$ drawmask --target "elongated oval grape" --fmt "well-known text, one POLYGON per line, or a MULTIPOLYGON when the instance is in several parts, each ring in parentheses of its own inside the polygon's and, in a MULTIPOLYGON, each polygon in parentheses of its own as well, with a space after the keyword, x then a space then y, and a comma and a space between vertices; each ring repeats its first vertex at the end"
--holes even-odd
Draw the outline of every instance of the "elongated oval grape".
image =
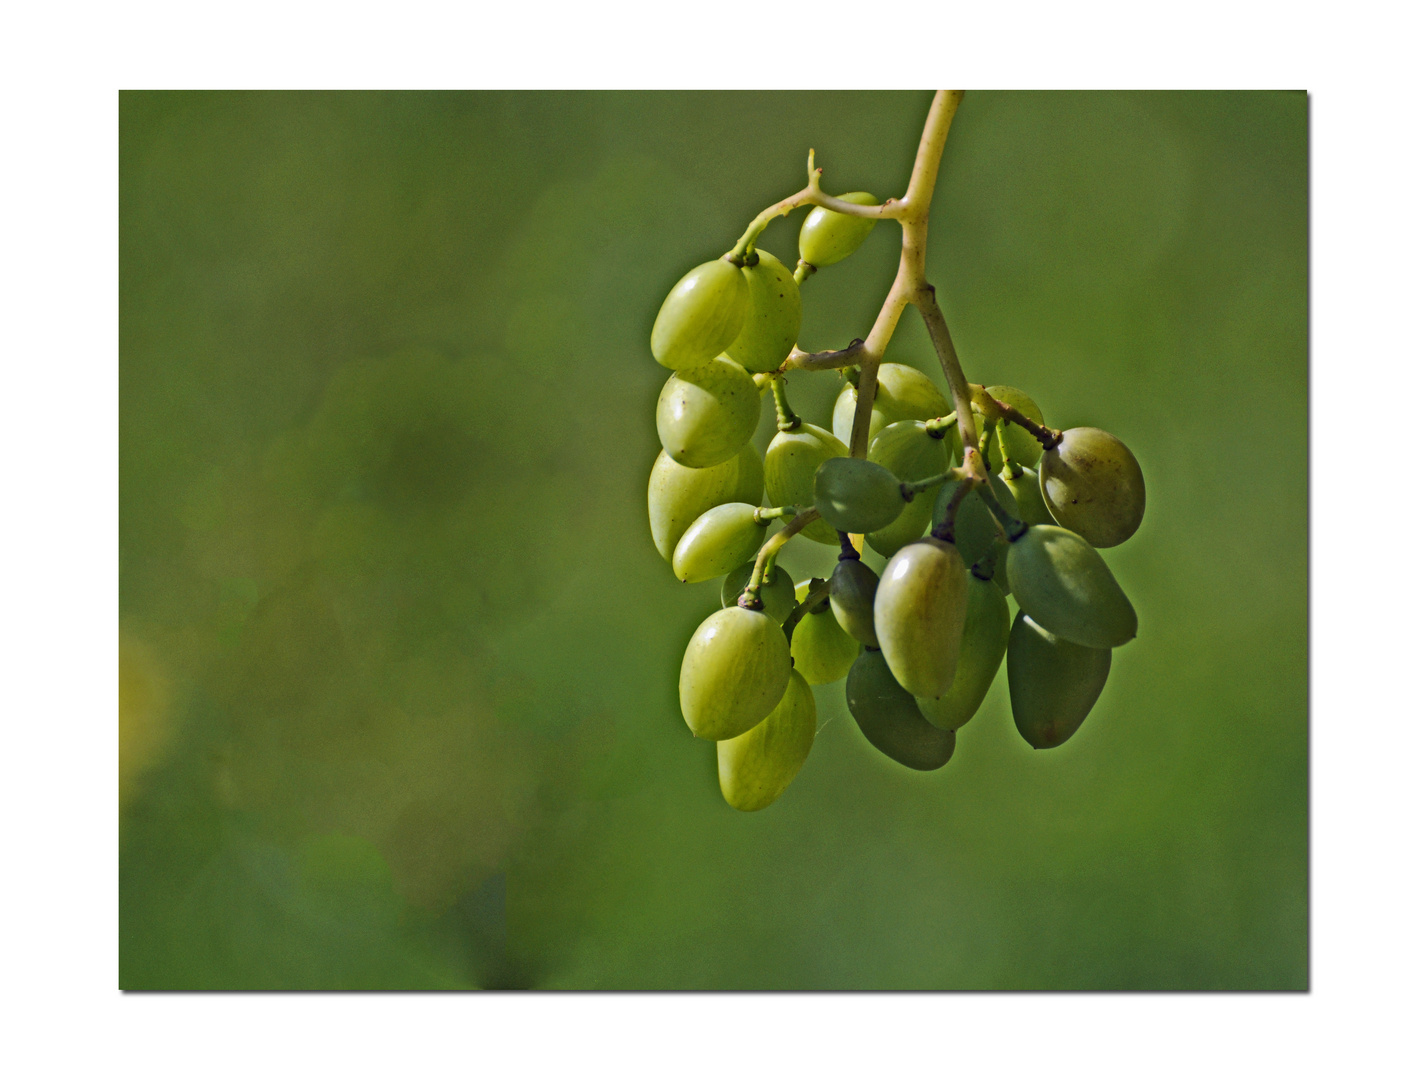
MULTIPOLYGON (((861 649, 861 645, 844 631, 831 610, 829 600, 807 612, 796 625, 790 644, 795 670, 801 672, 810 684, 819 685, 835 682, 844 678, 861 649)), ((796 588, 796 598, 799 603, 805 600, 811 581, 799 584, 796 588)))
POLYGON ((683 582, 698 582, 731 573, 755 555, 766 538, 766 524, 758 522, 754 515, 758 508, 748 503, 727 503, 707 511, 692 523, 678 543, 671 561, 674 572, 683 582))
POLYGON ((1041 491, 1047 506, 1059 524, 1077 533, 1095 547, 1112 547, 1128 539, 1138 528, 1145 513, 1145 486, 1142 471, 1132 452, 1115 436, 1096 428, 1081 427, 1065 430, 1060 444, 1045 453, 1040 466, 1041 491))
MULTIPOLYGON (((954 522, 954 542, 968 568, 972 566, 988 552, 993 542, 1002 535, 1000 529, 982 497, 976 490, 971 490, 960 502, 954 522)), ((932 510, 931 521, 933 528, 942 521, 959 482, 951 479, 940 487, 932 510)), ((990 487, 1001 506, 1013 515, 1018 515, 1014 496, 999 475, 991 474, 990 487)))
MULTIPOLYGON (((760 598, 763 604, 762 611, 780 625, 786 620, 798 602, 795 592, 795 586, 789 574, 780 567, 774 567, 770 580, 763 583, 760 592, 760 598)), ((728 574, 723 583, 721 591, 722 606, 727 607, 737 604, 751 576, 755 562, 749 561, 737 570, 728 574)))
POLYGON ((761 502, 764 484, 762 459, 753 444, 747 444, 733 458, 709 468, 695 469, 679 465, 664 450, 659 453, 651 472, 648 489, 648 507, 652 536, 659 553, 667 560, 671 560, 676 546, 690 525, 702 514, 716 506, 731 502, 743 502, 755 505, 761 502))
POLYGON ((741 269, 722 258, 700 264, 685 275, 667 295, 656 317, 651 336, 651 346, 655 359, 664 366, 676 370, 704 364, 722 352, 735 340, 742 328, 750 305, 749 288, 741 269))
POLYGON ((1010 630, 1006 663, 1013 718, 1018 731, 1029 745, 1036 749, 1053 748, 1067 741, 1079 728, 1097 700, 1108 677, 1112 658, 1112 650, 1091 648, 1068 642, 1044 630, 1022 611, 1017 614, 1010 630))
POLYGON ((923 716, 933 725, 946 730, 957 730, 971 719, 982 703, 1005 655, 1010 624, 1009 608, 1002 590, 991 580, 983 580, 968 572, 967 581, 965 626, 954 680, 949 690, 938 698, 917 697, 917 704, 923 716))
POLYGON ((966 568, 955 546, 932 536, 908 544, 887 561, 874 601, 874 619, 876 634, 885 662, 901 686, 916 697, 939 697, 948 691, 954 682, 966 615, 966 568))
POLYGON ((1046 506, 1041 492, 1038 472, 1031 468, 1025 468, 1017 477, 1008 472, 998 474, 1014 497, 1016 509, 1012 512, 1028 525, 1045 524, 1049 525, 1057 524, 1046 506))
MULTIPOLYGON (((818 268, 833 265, 854 253, 874 228, 877 219, 857 217, 815 206, 804 221, 799 236, 799 255, 802 260, 818 268)), ((850 192, 836 197, 843 201, 865 206, 879 205, 876 197, 866 192, 850 192)))
MULTIPOLYGON (((888 468, 900 481, 914 481, 945 472, 949 447, 946 439, 932 436, 922 421, 906 420, 885 426, 870 443, 866 459, 888 468)), ((876 552, 889 557, 906 544, 921 537, 929 524, 938 489, 933 487, 916 495, 909 503, 905 503, 897 519, 889 525, 865 536, 867 541, 876 552)))
POLYGON ((888 469, 867 460, 847 457, 834 457, 825 461, 814 475, 814 504, 824 520, 834 529, 849 533, 868 533, 892 524, 907 504, 901 493, 901 483, 888 469))
POLYGON ((1100 554, 1078 535, 1058 526, 1041 525, 1032 527, 1010 545, 1006 569, 1011 590, 1022 610, 1048 632, 1076 644, 1097 648, 1113 648, 1124 644, 1137 634, 1137 614, 1100 554))
POLYGON ((866 738, 876 749, 901 764, 911 768, 926 771, 942 768, 950 759, 955 749, 955 732, 936 728, 922 716, 913 697, 896 681, 879 650, 867 649, 858 656, 847 675, 846 698, 849 710, 866 738))
POLYGON ((675 372, 667 381, 660 395, 656 412, 657 430, 665 451, 676 462, 690 468, 708 468, 733 457, 746 445, 756 430, 761 413, 761 399, 752 378, 742 366, 724 357, 717 357, 705 364, 675 372))
POLYGON ((749 371, 758 372, 772 371, 786 360, 799 335, 802 313, 799 287, 786 267, 774 256, 759 249, 757 265, 743 267, 742 272, 749 288, 749 306, 741 331, 727 348, 727 355, 749 371))
MULTIPOLYGON (((814 476, 822 463, 832 457, 847 457, 848 450, 845 444, 823 428, 804 421, 795 430, 775 434, 768 446, 764 460, 764 472, 768 496, 772 505, 781 506, 792 505, 805 506, 813 504, 814 476)), ((819 519, 808 524, 800 534, 820 543, 837 545, 839 540, 834 529, 823 520, 819 519)))
POLYGON ((877 642, 874 617, 874 602, 879 583, 878 575, 860 559, 840 559, 830 579, 829 604, 837 622, 847 634, 863 645, 877 647, 877 642))
MULTIPOLYGON (((876 397, 873 403, 868 439, 874 438, 884 426, 902 420, 927 420, 948 414, 951 410, 944 397, 931 379, 912 366, 896 363, 882 363, 878 368, 876 397)), ((843 388, 834 405, 832 431, 843 443, 849 445, 856 407, 857 388, 849 384, 843 388)))
MULTIPOLYGON (((1011 458, 1022 466, 1032 467, 1039 461, 1043 451, 1041 443, 1025 429, 1008 421, 1002 421, 1004 441, 1010 452, 1011 458)), ((1034 422, 1044 424, 1043 413, 1030 397, 1014 387, 1002 385, 984 387, 988 395, 1009 405, 1034 422)), ((1002 432, 996 432, 990 440, 987 455, 987 466, 992 471, 999 471, 1004 464, 1001 448, 1002 432)))
POLYGON ((679 682, 680 709, 688 726, 697 737, 712 740, 731 739, 754 727, 776 707, 786 688, 791 671, 791 659, 787 640, 780 625, 763 613, 734 606, 715 611, 697 628, 684 653, 679 682))
POLYGON ((735 809, 752 812, 765 808, 778 798, 799 772, 811 749, 816 731, 816 701, 806 679, 794 668, 781 699, 769 715, 744 734, 717 743, 717 754, 720 789, 727 803, 735 809))

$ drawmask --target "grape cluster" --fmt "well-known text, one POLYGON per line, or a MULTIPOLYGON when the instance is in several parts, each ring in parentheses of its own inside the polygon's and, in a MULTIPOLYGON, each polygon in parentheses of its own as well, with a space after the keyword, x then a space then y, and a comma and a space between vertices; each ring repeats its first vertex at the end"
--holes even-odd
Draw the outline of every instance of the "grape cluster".
MULTIPOLYGON (((1122 543, 1137 530, 1145 510, 1144 478, 1135 457, 1119 439, 1097 428, 1052 429, 1031 397, 1011 386, 968 385, 970 412, 958 414, 930 378, 906 364, 848 362, 828 431, 795 415, 785 389, 802 321, 800 287, 810 274, 853 255, 876 221, 816 206, 803 222, 795 273, 767 251, 745 244, 688 272, 669 293, 656 317, 650 342, 655 360, 673 370, 657 402, 657 428, 663 448, 649 477, 648 512, 655 545, 682 582, 723 578, 721 609, 706 617, 687 644, 679 679, 680 710, 695 736, 716 741, 720 788, 729 805, 747 811, 765 808, 785 790, 807 758, 818 725, 811 685, 844 680, 848 710, 870 743, 895 761, 921 771, 943 767, 955 751, 956 732, 976 714, 1002 662, 1006 664, 1014 724, 1032 748, 1059 747, 1078 730, 1106 683, 1113 650, 1137 635, 1137 615, 1098 550, 1122 543), (837 550, 828 576, 796 584, 776 562, 778 550, 796 533, 837 550), (852 456, 854 418, 866 371, 876 372, 864 456, 852 456), (773 395, 779 429, 762 455, 751 442, 767 392, 773 395), (867 546, 889 559, 879 576, 860 557, 867 546), (975 445, 963 446, 967 414, 974 419, 975 445), (770 523, 789 522, 769 537, 770 523)), ((840 200, 875 207, 874 196, 854 191, 840 200)))

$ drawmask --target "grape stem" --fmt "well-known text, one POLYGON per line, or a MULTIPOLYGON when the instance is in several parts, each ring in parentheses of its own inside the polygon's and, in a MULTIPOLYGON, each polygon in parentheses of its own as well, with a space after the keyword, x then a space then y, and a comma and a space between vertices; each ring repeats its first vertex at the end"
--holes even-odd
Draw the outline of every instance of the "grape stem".
POLYGON ((961 480, 973 486, 980 482, 976 476, 963 467, 953 467, 942 473, 916 481, 904 482, 899 486, 904 500, 909 502, 918 494, 931 488, 953 479, 961 480))
POLYGON ((981 486, 976 490, 983 500, 1008 541, 1012 543, 1019 539, 1029 528, 1023 521, 1012 515, 1001 506, 993 491, 985 486, 981 486))
POLYGON ((966 479, 959 485, 949 501, 941 522, 930 531, 932 536, 950 543, 954 543, 954 523, 959 507, 966 496, 976 485, 973 479, 966 479))
POLYGON ((978 409, 988 419, 1003 420, 1016 424, 1031 433, 1041 444, 1046 451, 1052 450, 1063 438, 1062 432, 1034 422, 1007 403, 993 397, 986 393, 984 386, 977 384, 971 388, 972 399, 978 409))
POLYGON ((803 617, 815 607, 827 599, 830 592, 830 580, 813 579, 814 584, 809 589, 807 597, 795 607, 783 624, 783 629, 790 644, 796 627, 803 617))
POLYGON ((758 524, 764 524, 781 517, 790 517, 798 513, 799 509, 796 505, 788 505, 779 507, 761 507, 755 510, 754 519, 758 524))
POLYGON ((758 552, 748 584, 738 600, 738 606, 755 610, 762 610, 760 591, 764 575, 782 547, 808 524, 821 517, 815 507, 799 511, 784 528, 766 540, 758 552))
POLYGON ((801 419, 793 410, 787 397, 784 381, 780 375, 774 375, 772 381, 772 391, 777 418, 777 427, 780 432, 786 432, 796 430, 802 423, 801 419))

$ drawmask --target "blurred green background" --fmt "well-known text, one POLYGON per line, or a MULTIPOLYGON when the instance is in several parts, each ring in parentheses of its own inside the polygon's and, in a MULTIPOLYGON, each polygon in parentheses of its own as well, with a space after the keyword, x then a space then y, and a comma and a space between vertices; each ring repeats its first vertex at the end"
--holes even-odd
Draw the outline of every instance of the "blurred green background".
MULTIPOLYGON (((1307 597, 1307 96, 1295 93, 969 93, 953 126, 933 208, 928 267, 972 381, 1011 383, 1033 394, 1053 426, 1101 425, 1134 448, 1149 484, 1142 530, 1106 556, 1139 610, 1140 637, 1117 652, 1107 690, 1080 732, 1061 750, 1032 752, 1011 725, 1003 671, 946 769, 919 775, 877 755, 848 717, 839 684, 818 689, 820 732, 804 771, 778 803, 754 816, 728 809, 717 790, 714 748, 691 737, 677 709, 677 668, 689 633, 717 603, 718 582, 681 586, 652 547, 644 504, 663 370, 649 356, 648 329, 665 292, 686 269, 727 249, 757 210, 800 187, 814 146, 829 190, 903 191, 930 93, 125 93, 121 95, 120 976, 123 988, 1304 989, 1308 984, 1307 597)), ((805 284, 804 348, 837 348, 868 329, 894 272, 899 235, 883 224, 858 254, 805 284)), ((837 375, 794 375, 793 404, 827 427, 837 375)), ((915 314, 903 318, 888 357, 941 376, 915 314)), ((798 578, 829 568, 833 550, 798 538, 783 559, 798 578)), ((792 264, 801 213, 771 226, 762 245, 792 264)))

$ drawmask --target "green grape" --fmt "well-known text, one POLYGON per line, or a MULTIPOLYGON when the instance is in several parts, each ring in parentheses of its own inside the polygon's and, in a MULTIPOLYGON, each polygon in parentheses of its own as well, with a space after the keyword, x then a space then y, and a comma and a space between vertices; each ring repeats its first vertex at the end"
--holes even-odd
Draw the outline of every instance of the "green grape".
POLYGON ((965 626, 955 677, 950 689, 938 698, 917 697, 917 704, 923 716, 935 726, 947 730, 957 730, 971 719, 983 701, 1005 654, 1010 623, 1009 609, 1003 591, 992 580, 984 580, 968 572, 967 583, 965 626))
MULTIPOLYGON (((795 628, 790 645, 795 670, 802 673, 811 685, 820 685, 843 679, 862 647, 842 629, 830 607, 830 602, 825 600, 801 617, 795 628)), ((796 586, 796 598, 799 603, 806 599, 810 586, 810 580, 796 586)))
MULTIPOLYGON (((878 368, 876 397, 873 403, 868 439, 873 439, 883 427, 901 420, 927 420, 948 414, 951 410, 944 397, 930 379, 916 368, 896 363, 882 363, 878 368)), ((843 388, 834 405, 832 431, 843 443, 849 445, 856 406, 857 388, 849 384, 843 388)))
MULTIPOLYGON (((866 459, 886 467, 900 480, 909 482, 940 474, 946 470, 948 448, 946 438, 930 435, 923 421, 907 420, 894 423, 883 428, 870 443, 866 459)), ((897 519, 891 524, 866 536, 866 541, 880 554, 889 557, 902 547, 925 534, 937 495, 937 488, 931 488, 916 495, 910 503, 906 503, 897 519)))
POLYGON ((1095 547, 1113 547, 1130 538, 1140 525, 1145 511, 1145 486, 1142 471, 1132 452, 1115 436, 1096 428, 1080 427, 1063 431, 1060 444, 1045 453, 1039 470, 1041 489, 1046 504, 1059 524, 1074 531, 1095 547))
POLYGON ((879 583, 878 575, 860 559, 840 559, 830 580, 829 603, 837 623, 852 638, 866 646, 877 647, 877 642, 874 617, 874 602, 879 583))
POLYGON ((759 249, 757 265, 743 267, 742 272, 749 288, 749 308, 740 333, 727 347, 727 355, 751 372, 773 371, 786 360, 797 339, 802 317, 800 290, 792 275, 776 257, 759 249))
POLYGON ((674 572, 684 583, 699 582, 730 573, 754 556, 766 538, 766 524, 756 520, 757 507, 747 503, 725 503, 706 511, 690 525, 676 547, 671 561, 674 572))
POLYGON ((1057 747, 1069 739, 1077 730, 1094 705, 1109 675, 1112 651, 1074 644, 1047 632, 1022 611, 1017 614, 1010 630, 1006 663, 1013 718, 1018 731, 1031 747, 1038 749, 1057 747))
POLYGON ((735 340, 742 328, 750 306, 749 288, 741 270, 725 259, 717 259, 699 265, 685 275, 667 295, 656 317, 651 336, 652 354, 661 365, 675 370, 702 365, 722 352, 735 340))
POLYGON ((705 364, 675 372, 667 381, 660 395, 656 412, 657 429, 664 449, 673 460, 686 467, 700 469, 714 466, 734 456, 749 442, 757 427, 761 414, 761 398, 752 378, 742 366, 724 357, 718 357, 705 364))
MULTIPOLYGON (((1003 431, 997 431, 991 438, 986 455, 988 468, 992 471, 999 471, 1004 464, 1001 449, 1002 438, 1007 445, 1011 458, 1022 466, 1033 467, 1040 459, 1043 449, 1042 444, 1024 428, 1007 421, 1001 421, 1003 431)), ((1009 405, 1037 424, 1044 424, 1042 412, 1034 401, 1020 390, 1010 386, 997 385, 984 387, 988 395, 1009 405)))
POLYGON ((966 617, 967 570, 955 546, 932 536, 907 544, 888 561, 875 596, 873 621, 883 658, 899 684, 915 697, 938 697, 949 691, 954 681, 966 617))
MULTIPOLYGON (((804 421, 795 430, 775 434, 767 447, 764 466, 768 498, 773 505, 783 506, 790 505, 806 506, 813 504, 813 482, 816 471, 824 461, 832 457, 845 457, 848 453, 847 445, 824 429, 804 421)), ((834 529, 819 518, 808 524, 800 534, 823 544, 837 545, 839 540, 834 529)))
MULTIPOLYGON (((993 542, 1003 534, 980 494, 972 489, 962 499, 957 509, 954 524, 954 542, 967 566, 973 566, 990 550, 993 542)), ((943 520, 950 501, 961 482, 951 479, 939 488, 932 510, 931 521, 934 527, 943 520)), ((990 477, 990 487, 1002 507, 1012 515, 1016 514, 1016 501, 1011 491, 997 474, 990 477)))
POLYGON ((751 442, 730 460, 705 469, 692 469, 678 464, 664 450, 659 453, 651 472, 648 488, 648 511, 653 539, 661 556, 671 561, 677 544, 692 523, 705 512, 723 503, 742 502, 755 505, 761 502, 764 484, 762 459, 751 442))
POLYGON ((1010 545, 1006 568, 1011 589, 1021 609, 1050 633, 1079 645, 1103 649, 1121 646, 1137 634, 1137 614, 1100 554, 1077 534, 1057 526, 1033 526, 1010 545))
MULTIPOLYGON (((773 567, 771 579, 764 582, 759 593, 763 606, 762 611, 781 625, 792 612, 797 603, 794 584, 789 574, 780 567, 773 567)), ((722 585, 721 596, 722 606, 727 607, 736 605, 751 576, 755 563, 750 561, 737 570, 728 574, 722 585)))
POLYGON ((720 789, 727 803, 735 809, 749 812, 763 809, 776 800, 796 776, 809 754, 816 733, 816 702, 807 680, 794 668, 781 699, 769 715, 740 736, 717 742, 717 757, 720 789))
POLYGON ((791 673, 791 658, 787 639, 780 625, 763 613, 734 606, 715 611, 697 628, 685 651, 680 672, 679 691, 681 711, 690 730, 700 738, 715 740, 731 739, 746 732, 770 714, 782 698, 791 673))
POLYGON ((955 748, 955 732, 940 729, 930 724, 921 714, 914 698, 895 680, 880 651, 868 648, 858 656, 847 675, 846 698, 849 710, 868 741, 881 752, 901 764, 914 769, 929 771, 942 767, 950 760, 955 748))
MULTIPOLYGON (((877 219, 857 217, 815 206, 803 222, 799 237, 799 255, 802 260, 818 268, 833 265, 854 253, 874 228, 877 219)), ((865 206, 876 206, 880 202, 868 192, 851 192, 836 197, 843 201, 865 206)))
POLYGON ((1028 525, 1046 524, 1045 525, 1057 524, 1045 504, 1040 488, 1039 473, 1032 468, 1026 468, 1016 477, 1009 470, 999 473, 1000 477, 1013 495, 1016 508, 1013 512, 1028 525))
POLYGON ((849 533, 870 533, 894 522, 906 504, 901 492, 901 483, 888 469, 862 458, 834 457, 823 462, 814 475, 814 504, 824 520, 834 529, 849 533))

